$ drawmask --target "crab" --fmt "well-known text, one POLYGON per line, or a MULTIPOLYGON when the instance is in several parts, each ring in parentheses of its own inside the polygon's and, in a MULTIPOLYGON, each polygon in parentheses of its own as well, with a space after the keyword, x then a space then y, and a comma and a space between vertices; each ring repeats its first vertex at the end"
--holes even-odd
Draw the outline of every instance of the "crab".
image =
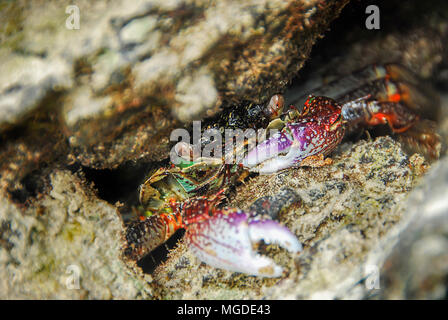
POLYGON ((127 226, 126 235, 127 246, 124 250, 124 258, 137 261, 165 242, 179 229, 186 229, 184 238, 190 250, 202 261, 215 267, 262 277, 280 277, 283 273, 283 269, 268 258, 257 254, 252 246, 262 240, 267 244, 274 243, 293 253, 301 251, 302 247, 296 236, 283 226, 265 214, 258 214, 252 211, 245 212, 236 208, 218 208, 219 203, 223 201, 226 188, 219 190, 219 186, 224 186, 241 177, 240 166, 228 166, 209 159, 201 159, 195 162, 185 161, 176 166, 158 169, 140 186, 139 199, 145 209, 144 214, 127 226), (200 191, 209 196, 197 196, 200 191))
POLYGON ((145 207, 144 214, 149 215, 158 212, 164 208, 168 207, 173 200, 181 202, 198 195, 213 195, 225 186, 245 178, 240 166, 230 166, 226 165, 214 158, 200 158, 194 162, 185 159, 177 165, 173 165, 167 169, 163 167, 158 169, 147 179, 139 186, 139 197, 140 203, 145 207))
POLYGON ((429 115, 438 107, 432 103, 437 100, 437 95, 432 93, 430 89, 408 70, 400 65, 390 64, 391 65, 371 66, 338 81, 316 90, 317 94, 332 94, 335 98, 324 96, 309 95, 300 113, 293 105, 282 118, 274 120, 269 124, 268 129, 281 129, 268 139, 261 142, 243 158, 242 165, 250 170, 263 174, 271 174, 290 167, 307 166, 321 166, 333 163, 330 158, 325 159, 341 142, 344 136, 365 127, 387 124, 393 133, 399 135, 402 141, 424 153, 431 159, 437 158, 440 150, 440 138, 435 131, 434 122, 428 119, 422 119, 422 116, 429 115), (339 83, 343 83, 345 90, 341 92, 339 83))
POLYGON ((333 161, 326 157, 340 144, 344 137, 364 127, 387 124, 393 133, 400 136, 412 146, 417 146, 432 158, 437 158, 440 150, 440 140, 435 131, 434 121, 422 118, 434 110, 432 93, 416 76, 402 66, 391 64, 390 65, 370 66, 336 82, 315 90, 315 95, 308 96, 301 111, 293 106, 277 117, 284 108, 282 95, 275 95, 266 106, 264 111, 257 110, 270 117, 271 121, 265 130, 278 130, 246 153, 243 148, 237 150, 240 161, 234 164, 223 163, 225 159, 201 158, 195 160, 190 158, 191 145, 181 143, 176 150, 183 161, 178 165, 167 169, 160 169, 140 187, 140 202, 151 209, 151 214, 129 224, 126 239, 128 244, 124 251, 126 257, 136 261, 164 242, 178 229, 185 228, 185 240, 192 252, 202 261, 212 266, 256 276, 277 277, 282 275, 283 269, 268 258, 258 255, 253 248, 253 244, 262 240, 267 243, 275 243, 293 253, 301 252, 302 247, 295 234, 270 217, 252 212, 245 212, 235 208, 220 208, 226 185, 234 182, 241 176, 243 171, 253 171, 262 174, 269 174, 293 167, 330 165, 333 161), (204 191, 207 196, 197 196, 204 191))

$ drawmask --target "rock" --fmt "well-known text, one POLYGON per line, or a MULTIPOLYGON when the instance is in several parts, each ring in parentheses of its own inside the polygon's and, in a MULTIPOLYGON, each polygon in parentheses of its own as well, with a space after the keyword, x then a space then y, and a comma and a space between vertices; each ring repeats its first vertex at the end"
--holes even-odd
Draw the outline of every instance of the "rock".
POLYGON ((128 299, 151 297, 151 291, 142 278, 136 277, 120 259, 123 227, 121 219, 116 208, 102 200, 98 199, 88 186, 78 177, 66 171, 55 171, 51 176, 51 186, 49 192, 34 204, 33 208, 24 209, 12 203, 3 195, 0 198, 0 266, 0 298, 5 299, 128 299))
POLYGON ((268 196, 262 197, 258 199, 249 207, 248 211, 255 212, 260 215, 269 215, 272 219, 277 220, 279 215, 290 206, 297 203, 301 200, 299 196, 291 189, 283 188, 278 193, 273 196, 268 196))
POLYGON ((448 196, 448 190, 446 186, 448 179, 448 159, 445 158, 432 168, 419 187, 411 193, 405 207, 406 215, 387 239, 387 243, 383 243, 384 252, 390 252, 382 267, 380 274, 381 289, 379 297, 383 299, 446 299, 448 290, 447 286, 448 268, 448 204, 446 200, 448 196))

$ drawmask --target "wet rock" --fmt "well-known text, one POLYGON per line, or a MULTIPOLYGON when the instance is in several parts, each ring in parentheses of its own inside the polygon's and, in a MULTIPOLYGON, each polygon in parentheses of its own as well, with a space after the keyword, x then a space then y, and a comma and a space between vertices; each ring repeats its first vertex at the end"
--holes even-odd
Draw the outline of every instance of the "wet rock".
POLYGON ((385 299, 446 299, 448 290, 448 205, 446 200, 448 193, 446 186, 448 179, 448 159, 445 158, 429 172, 418 188, 412 192, 405 206, 407 213, 391 235, 387 243, 383 243, 384 252, 391 252, 384 261, 380 274, 381 290, 378 297, 385 299))
POLYGON ((268 215, 273 219, 277 219, 279 214, 284 210, 286 210, 289 206, 299 202, 300 198, 293 190, 286 188, 279 191, 280 192, 273 196, 266 196, 258 199, 249 207, 249 211, 254 212, 261 215, 268 215))
POLYGON ((121 253, 122 221, 115 207, 97 198, 90 188, 81 178, 66 171, 56 171, 51 175, 49 192, 34 203, 32 207, 27 209, 10 202, 4 194, 0 195, 0 289, 1 299, 10 299, 126 299, 151 297, 151 291, 144 279, 137 276, 119 258, 121 253))

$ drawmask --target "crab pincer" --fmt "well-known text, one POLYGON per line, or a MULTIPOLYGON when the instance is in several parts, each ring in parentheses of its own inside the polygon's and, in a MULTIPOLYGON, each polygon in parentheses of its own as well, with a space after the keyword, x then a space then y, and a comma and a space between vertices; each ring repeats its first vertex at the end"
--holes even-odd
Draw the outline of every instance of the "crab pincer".
MULTIPOLYGON (((319 155, 325 156, 329 154, 341 141, 344 135, 345 129, 344 122, 341 114, 342 106, 332 99, 325 97, 320 97, 310 96, 306 102, 302 113, 295 118, 286 120, 283 128, 268 139, 261 142, 254 149, 250 150, 246 157, 242 161, 242 165, 250 170, 263 174, 270 174, 294 166, 300 166, 302 162, 310 165, 315 159, 319 160, 319 155)), ((323 159, 320 161, 315 161, 315 166, 321 166, 323 159)))
POLYGON ((275 243, 293 253, 301 252, 302 246, 295 236, 289 229, 266 217, 234 209, 219 209, 207 218, 192 222, 187 222, 188 227, 185 236, 190 249, 200 260, 214 267, 256 276, 273 277, 280 277, 284 270, 272 260, 255 252, 252 245, 262 240, 268 244, 275 243))

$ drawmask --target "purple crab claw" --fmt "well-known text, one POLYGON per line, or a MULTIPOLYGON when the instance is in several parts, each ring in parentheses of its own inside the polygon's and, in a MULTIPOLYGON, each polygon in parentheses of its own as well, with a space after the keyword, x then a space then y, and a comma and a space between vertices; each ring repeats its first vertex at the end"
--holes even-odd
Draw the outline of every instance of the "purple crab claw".
POLYGON ((255 216, 239 210, 232 210, 228 209, 215 212, 213 216, 208 219, 193 223, 188 226, 185 236, 185 238, 192 252, 202 261, 214 267, 225 269, 236 272, 246 273, 252 275, 266 277, 278 277, 282 275, 283 269, 279 266, 275 264, 273 260, 258 254, 253 250, 253 243, 263 240, 267 244, 275 243, 293 253, 296 253, 302 250, 302 246, 293 233, 289 229, 270 219, 255 216))
POLYGON ((248 153, 248 154, 242 161, 243 166, 247 168, 251 171, 258 172, 261 174, 270 174, 294 166, 299 166, 302 161, 309 157, 321 154, 326 155, 332 151, 341 141, 344 133, 344 130, 338 128, 331 130, 326 129, 326 127, 317 122, 310 121, 304 122, 297 123, 288 123, 281 132, 262 142, 248 153))
POLYGON ((289 133, 284 130, 276 133, 270 138, 258 144, 254 149, 250 150, 247 156, 243 159, 242 163, 244 167, 250 168, 254 168, 259 164, 263 162, 276 157, 280 154, 288 151, 293 143, 294 139, 289 133))
POLYGON ((313 123, 288 123, 285 129, 259 144, 253 149, 248 154, 242 161, 243 166, 247 168, 251 171, 258 172, 261 174, 270 174, 293 166, 299 163, 304 159, 323 150, 319 145, 324 140, 320 137, 316 137, 317 131, 313 123))
POLYGON ((247 162, 243 161, 243 167, 249 167, 250 171, 257 172, 260 174, 271 174, 279 171, 293 166, 298 163, 305 158, 301 146, 298 142, 290 143, 290 147, 286 150, 289 152, 283 155, 279 153, 274 157, 266 157, 266 159, 260 162, 255 166, 248 166, 247 162))
POLYGON ((300 166, 302 161, 310 157, 321 155, 324 156, 329 154, 341 141, 345 131, 345 122, 341 114, 341 106, 331 99, 326 97, 318 97, 310 96, 308 100, 305 102, 304 109, 298 117, 291 119, 287 119, 281 132, 275 134, 268 139, 258 144, 254 149, 250 150, 248 154, 242 161, 242 165, 252 171, 258 172, 261 174, 269 174, 294 166, 300 166))

